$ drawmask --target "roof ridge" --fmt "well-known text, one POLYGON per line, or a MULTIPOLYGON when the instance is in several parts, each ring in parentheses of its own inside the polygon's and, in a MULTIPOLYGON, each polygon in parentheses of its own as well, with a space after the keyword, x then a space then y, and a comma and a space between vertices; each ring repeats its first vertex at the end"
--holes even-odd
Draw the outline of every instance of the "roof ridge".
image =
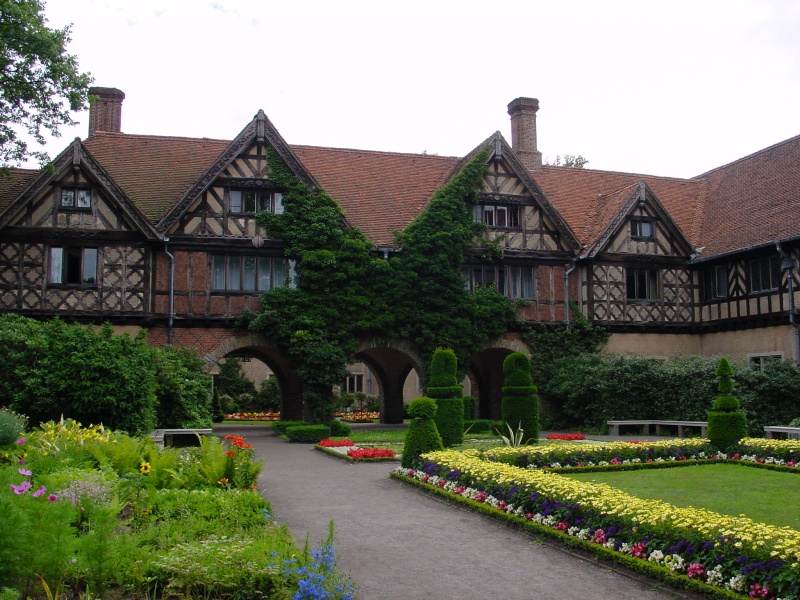
POLYGON ((796 141, 800 139, 800 134, 774 144, 765 148, 763 148, 743 157, 734 160, 721 166, 711 169, 692 178, 692 180, 698 180, 707 176, 717 171, 725 169, 735 164, 749 160, 757 156, 773 150, 783 145, 796 141))
POLYGON ((354 148, 341 148, 329 146, 319 146, 304 144, 288 144, 291 148, 306 149, 329 150, 340 152, 365 153, 399 156, 408 156, 429 158, 450 160, 463 158, 462 157, 434 154, 392 151, 371 150, 354 148))
POLYGON ((150 134, 136 134, 120 132, 113 132, 97 131, 92 137, 81 140, 84 144, 100 137, 115 137, 138 138, 144 138, 164 140, 187 141, 212 142, 229 143, 233 140, 227 139, 200 137, 174 136, 150 134))
POLYGON ((574 173, 582 172, 589 173, 601 173, 625 176, 630 176, 642 178, 668 180, 678 181, 690 183, 695 183, 697 178, 685 178, 681 177, 646 174, 634 172, 619 171, 598 169, 593 169, 547 165, 543 165, 543 169, 548 170, 554 170, 561 171, 567 169, 574 173))

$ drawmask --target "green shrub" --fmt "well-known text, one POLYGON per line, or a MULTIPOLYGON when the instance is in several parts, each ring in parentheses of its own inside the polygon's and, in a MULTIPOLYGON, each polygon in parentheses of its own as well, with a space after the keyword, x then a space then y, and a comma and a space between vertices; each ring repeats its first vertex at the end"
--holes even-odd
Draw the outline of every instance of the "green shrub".
POLYGON ((341 421, 337 419, 333 419, 329 424, 330 430, 330 435, 336 437, 341 437, 349 435, 351 432, 351 428, 348 424, 341 421))
POLYGON ((718 379, 718 390, 720 394, 714 401, 713 410, 708 413, 708 424, 707 435, 712 444, 719 450, 724 452, 735 442, 747 436, 747 420, 744 412, 740 410, 740 403, 738 398, 730 394, 733 390, 732 376, 734 372, 732 367, 727 358, 723 356, 719 360, 715 373, 718 379))
POLYGON ((401 461, 403 467, 409 468, 417 466, 420 455, 429 452, 443 449, 443 443, 433 419, 437 410, 436 401, 431 398, 421 397, 412 401, 409 406, 409 413, 414 417, 410 423, 405 438, 401 461))
POLYGON ((462 397, 462 388, 458 383, 456 372, 457 366, 457 359, 453 350, 440 348, 434 352, 431 362, 431 373, 427 393, 428 397, 436 399, 437 405, 437 411, 434 418, 438 432, 445 447, 451 447, 463 443, 464 419, 464 405, 462 397))
POLYGON ((171 346, 153 350, 156 373, 157 422, 158 428, 209 428, 213 420, 208 400, 211 378, 204 367, 205 363, 195 348, 180 348, 171 346))
POLYGON ((509 426, 515 433, 520 427, 524 433, 522 439, 523 443, 534 442, 538 440, 539 434, 539 411, 537 389, 532 383, 530 360, 525 354, 517 352, 507 356, 503 363, 503 369, 505 377, 502 393, 502 399, 503 433, 509 426))
POLYGON ((465 422, 468 421, 475 420, 478 418, 478 414, 477 399, 471 396, 463 397, 464 409, 464 418, 465 422))
POLYGON ((747 421, 744 411, 722 412, 708 411, 708 422, 707 437, 716 448, 724 452, 735 442, 747 436, 747 421))
POLYGON ((792 427, 800 427, 800 417, 797 417, 789 422, 787 426, 792 427))
POLYGON ((299 420, 282 420, 272 422, 272 427, 277 435, 286 435, 286 431, 289 427, 293 427, 305 425, 309 425, 305 421, 299 420))
POLYGON ((329 426, 325 425, 303 425, 299 426, 290 427, 286 429, 286 435, 290 442, 301 443, 316 443, 330 436, 331 432, 329 426))
POLYGON ((20 438, 20 434, 25 430, 27 423, 27 417, 20 415, 9 409, 5 408, 0 408, 0 446, 11 444, 15 442, 20 438))

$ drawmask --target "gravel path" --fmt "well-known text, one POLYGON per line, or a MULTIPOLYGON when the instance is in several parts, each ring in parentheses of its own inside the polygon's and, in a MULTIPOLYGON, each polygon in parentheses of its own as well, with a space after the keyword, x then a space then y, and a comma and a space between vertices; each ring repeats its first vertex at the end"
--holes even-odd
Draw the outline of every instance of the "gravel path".
POLYGON ((278 521, 287 524, 301 545, 307 537, 313 549, 326 537, 329 520, 335 521, 335 548, 340 566, 358 585, 358 600, 450 600, 500 598, 507 600, 543 599, 574 600, 664 600, 677 597, 695 600, 700 596, 664 589, 654 580, 635 576, 562 549, 485 516, 463 509, 387 477, 397 463, 351 463, 314 450, 311 446, 289 443, 275 436, 268 427, 223 425, 214 428, 217 435, 242 434, 266 463, 258 482, 278 521))

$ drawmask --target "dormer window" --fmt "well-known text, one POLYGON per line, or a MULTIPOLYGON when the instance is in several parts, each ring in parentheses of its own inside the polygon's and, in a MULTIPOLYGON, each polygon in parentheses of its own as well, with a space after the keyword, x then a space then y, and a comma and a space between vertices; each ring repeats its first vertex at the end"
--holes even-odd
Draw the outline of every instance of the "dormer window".
POLYGON ((67 210, 91 210, 92 200, 91 190, 87 189, 67 188, 63 188, 61 191, 61 195, 60 208, 67 210))
POLYGON ((278 192, 250 190, 230 190, 229 195, 229 210, 231 213, 248 214, 254 214, 258 212, 271 212, 280 215, 283 211, 282 194, 278 192))
POLYGON ((631 220, 631 237, 641 239, 649 239, 653 237, 653 222, 649 220, 631 220))
POLYGON ((474 217, 476 222, 481 222, 492 228, 520 228, 519 206, 515 205, 496 205, 482 204, 474 206, 474 217))

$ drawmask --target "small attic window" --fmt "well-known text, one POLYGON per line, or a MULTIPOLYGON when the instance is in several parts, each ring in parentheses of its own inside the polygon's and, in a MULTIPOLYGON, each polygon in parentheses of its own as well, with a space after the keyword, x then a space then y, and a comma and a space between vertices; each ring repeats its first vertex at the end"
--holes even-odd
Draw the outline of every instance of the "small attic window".
POLYGON ((516 229, 520 227, 520 214, 519 207, 515 205, 500 205, 480 204, 474 206, 474 221, 481 222, 491 228, 511 228, 516 229))
POLYGON ((90 210, 92 205, 92 199, 91 190, 87 189, 66 188, 62 188, 61 193, 60 208, 66 210, 90 210))
POLYGON ((649 220, 631 220, 631 238, 645 239, 649 239, 653 237, 653 222, 649 220))
POLYGON ((229 209, 231 213, 248 214, 254 214, 258 212, 271 212, 277 214, 283 213, 282 193, 272 192, 248 190, 244 191, 240 190, 230 190, 229 195, 229 209))

